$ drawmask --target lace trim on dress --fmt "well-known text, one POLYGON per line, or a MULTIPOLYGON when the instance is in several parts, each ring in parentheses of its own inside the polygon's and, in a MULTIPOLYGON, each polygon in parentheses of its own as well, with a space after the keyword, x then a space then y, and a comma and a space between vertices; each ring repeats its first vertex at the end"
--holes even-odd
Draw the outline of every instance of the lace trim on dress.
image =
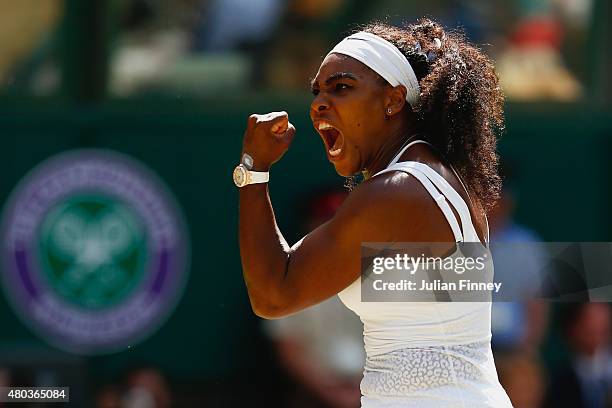
POLYGON ((483 381, 489 376, 482 371, 482 367, 486 367, 489 356, 488 350, 489 342, 481 342, 462 345, 442 346, 435 346, 423 348, 406 348, 389 353, 366 358, 364 375, 361 385, 362 394, 368 396, 404 396, 417 391, 428 390, 449 385, 459 385, 464 382, 483 381))

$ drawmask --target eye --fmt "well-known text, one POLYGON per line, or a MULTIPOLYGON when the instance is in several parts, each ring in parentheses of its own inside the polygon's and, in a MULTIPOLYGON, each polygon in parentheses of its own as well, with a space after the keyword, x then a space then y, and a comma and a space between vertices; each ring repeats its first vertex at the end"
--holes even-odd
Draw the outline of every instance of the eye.
POLYGON ((343 83, 337 83, 335 86, 335 90, 337 91, 341 91, 346 90, 351 88, 351 86, 347 84, 343 83))

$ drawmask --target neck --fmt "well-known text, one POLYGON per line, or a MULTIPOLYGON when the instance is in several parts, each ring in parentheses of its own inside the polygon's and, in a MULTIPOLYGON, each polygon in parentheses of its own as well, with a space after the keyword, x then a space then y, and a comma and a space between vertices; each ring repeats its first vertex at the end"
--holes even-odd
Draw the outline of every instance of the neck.
POLYGON ((374 155, 373 158, 363 171, 364 178, 368 178, 387 167, 389 163, 410 138, 415 139, 416 130, 413 127, 403 123, 401 123, 388 133, 389 135, 383 144, 379 148, 374 155))

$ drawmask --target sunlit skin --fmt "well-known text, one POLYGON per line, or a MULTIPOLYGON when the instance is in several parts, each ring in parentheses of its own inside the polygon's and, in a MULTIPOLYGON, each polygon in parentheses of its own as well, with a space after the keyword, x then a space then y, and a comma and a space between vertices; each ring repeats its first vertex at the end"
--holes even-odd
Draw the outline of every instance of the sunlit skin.
MULTIPOLYGON (((331 54, 326 57, 311 84, 311 89, 315 97, 311 103, 310 116, 315 128, 322 121, 329 122, 341 132, 340 136, 343 147, 341 155, 331 160, 339 175, 348 176, 364 171, 371 174, 383 169, 404 143, 407 136, 415 133, 413 116, 406 117, 405 113, 410 111, 405 103, 406 91, 402 86, 393 88, 372 70, 353 58, 339 54, 331 54), (387 109, 391 109, 391 114, 386 114, 387 109), (379 133, 384 128, 385 134, 379 133)), ((330 147, 322 135, 327 151, 330 147)))
MULTIPOLYGON (((346 176, 363 172, 368 179, 351 193, 333 218, 313 231, 292 247, 287 244, 276 224, 266 184, 255 184, 240 188, 239 235, 243 273, 254 312, 261 317, 272 318, 283 317, 320 302, 340 292, 360 276, 360 246, 362 242, 454 242, 453 234, 441 211, 421 184, 411 176, 402 172, 393 172, 373 177, 376 172, 384 169, 414 131, 415 118, 405 100, 406 89, 401 86, 393 87, 386 83, 373 71, 362 63, 347 56, 331 54, 323 62, 312 82, 314 97, 310 110, 310 116, 323 141, 325 153, 340 175, 346 176), (321 122, 326 122, 337 130, 319 131, 321 122)), ((243 152, 249 153, 254 159, 254 170, 267 171, 287 150, 296 131, 285 112, 274 112, 264 115, 250 115, 243 143, 243 152)), ((451 169, 441 162, 440 157, 425 144, 412 145, 400 159, 426 163, 443 176, 455 188, 468 204, 479 236, 484 242, 485 218, 476 196, 472 202, 451 169)))

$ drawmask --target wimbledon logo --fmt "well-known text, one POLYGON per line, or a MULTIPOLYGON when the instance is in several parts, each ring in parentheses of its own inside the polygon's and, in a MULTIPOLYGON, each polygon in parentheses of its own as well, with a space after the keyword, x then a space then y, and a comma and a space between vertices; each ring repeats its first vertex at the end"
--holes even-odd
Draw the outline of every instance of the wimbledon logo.
POLYGON ((185 228, 180 212, 170 193, 152 172, 131 158, 108 150, 76 150, 53 157, 42 163, 22 180, 10 197, 3 214, 2 233, 4 269, 3 282, 8 298, 23 321, 43 338, 58 347, 71 352, 87 354, 106 353, 121 350, 151 335, 167 318, 180 297, 186 280, 189 254, 185 228))

